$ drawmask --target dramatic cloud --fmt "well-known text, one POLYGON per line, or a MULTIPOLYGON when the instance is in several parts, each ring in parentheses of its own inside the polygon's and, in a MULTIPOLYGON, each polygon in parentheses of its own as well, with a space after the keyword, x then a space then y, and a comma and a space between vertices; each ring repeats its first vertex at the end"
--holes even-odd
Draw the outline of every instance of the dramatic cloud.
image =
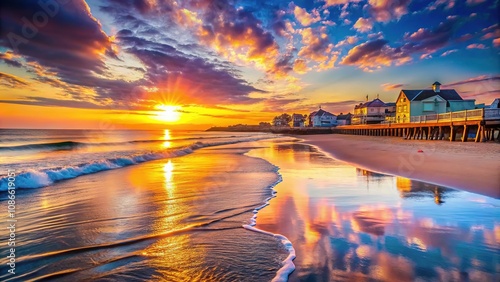
POLYGON ((338 5, 342 5, 350 3, 356 3, 362 1, 360 0, 326 0, 325 7, 335 6, 338 5))
POLYGON ((408 6, 411 0, 369 0, 368 2, 370 6, 369 9, 373 16, 376 21, 383 22, 388 22, 394 19, 400 19, 404 15, 408 13, 408 6))
POLYGON ((316 9, 312 10, 311 14, 308 13, 305 9, 298 6, 295 6, 294 10, 294 14, 296 18, 302 25, 306 27, 321 20, 321 17, 319 13, 316 9))
MULTIPOLYGON (((66 102, 60 106, 96 108, 92 105, 107 107, 111 105, 122 108, 152 107, 159 102, 185 102, 211 105, 220 104, 245 104, 257 102, 261 100, 247 97, 253 92, 261 92, 239 77, 238 71, 230 66, 227 62, 207 57, 199 57, 197 53, 208 53, 195 44, 183 45, 175 40, 163 37, 161 30, 129 14, 128 9, 102 7, 103 11, 111 13, 119 21, 124 21, 129 29, 124 29, 118 32, 115 39, 107 36, 102 30, 100 23, 90 14, 90 10, 84 1, 76 0, 64 5, 57 6, 58 12, 48 18, 47 22, 36 28, 32 37, 26 42, 22 41, 17 45, 11 45, 12 34, 23 36, 23 19, 42 10, 37 5, 37 1, 24 0, 9 4, 6 10, 2 9, 3 34, 0 45, 17 50, 27 61, 26 67, 37 75, 36 80, 60 88, 66 89, 73 99, 78 100, 73 103, 66 102), (110 58, 119 61, 115 50, 119 47, 124 52, 132 55, 142 63, 142 67, 121 66, 136 73, 138 77, 135 81, 114 78, 108 73, 112 64, 105 64, 110 58), (188 49, 189 53, 180 52, 177 47, 188 49), (156 37, 155 44, 145 37, 156 37), (87 91, 86 95, 78 94, 87 91)), ((242 42, 240 46, 247 49, 249 59, 256 59, 260 56, 275 55, 277 48, 270 33, 265 32, 258 21, 245 11, 233 11, 236 20, 231 24, 214 19, 206 28, 212 31, 212 35, 205 35, 201 38, 227 50, 231 42, 242 42)), ((149 5, 144 1, 125 1, 111 0, 112 3, 123 5, 131 4, 142 13, 156 13, 160 9, 167 11, 166 6, 149 5)), ((19 66, 8 51, 0 57, 7 64, 19 66)), ((49 104, 53 101, 30 99, 29 103, 36 105, 49 104)), ((183 10, 185 24, 194 17, 189 11, 183 10)))
POLYGON ((333 46, 326 32, 326 28, 324 27, 314 29, 312 28, 307 28, 303 29, 301 33, 302 37, 302 42, 303 46, 298 53, 299 58, 303 58, 320 63, 319 68, 320 70, 324 70, 332 68, 337 58, 337 56, 332 52, 333 46))
POLYGON ((338 48, 346 45, 350 45, 354 44, 358 42, 359 38, 355 36, 348 36, 343 40, 339 42, 335 45, 335 48, 338 48))
POLYGON ((493 46, 495 47, 499 47, 500 45, 500 29, 498 28, 498 24, 495 24, 483 29, 482 31, 484 34, 481 38, 481 40, 486 40, 493 39, 492 42, 493 46))
POLYGON ((0 85, 2 86, 6 86, 15 88, 27 86, 28 84, 26 81, 13 75, 8 74, 0 72, 0 85))
POLYGON ((17 54, 22 55, 28 61, 36 61, 42 66, 56 73, 65 80, 77 80, 82 76, 90 76, 96 74, 104 74, 106 67, 104 61, 104 56, 116 57, 111 38, 103 32, 99 23, 90 13, 90 9, 83 0, 74 0, 62 5, 55 1, 57 8, 45 11, 39 4, 45 2, 33 0, 21 0, 19 1, 9 1, 3 4, 0 11, 2 22, 0 45, 12 50, 17 54))
POLYGON ((427 54, 431 54, 443 47, 447 45, 451 38, 452 37, 457 20, 455 17, 449 17, 447 20, 439 24, 435 29, 431 29, 421 28, 415 32, 409 35, 407 34, 404 38, 407 43, 403 46, 403 50, 408 53, 421 52, 427 54))
MULTIPOLYGON (((264 106, 267 99, 274 98, 273 105, 297 106, 301 103, 286 96, 275 98, 279 94, 300 93, 307 85, 300 75, 344 66, 352 66, 368 71, 404 64, 425 59, 449 63, 449 58, 440 58, 458 51, 459 45, 471 49, 500 47, 500 36, 491 5, 484 1, 467 1, 471 9, 463 2, 439 0, 426 1, 396 0, 327 0, 298 2, 263 0, 256 1, 238 0, 109 0, 95 1, 73 0, 16 0, 1 5, 0 52, 1 83, 3 87, 23 87, 35 93, 39 85, 51 92, 51 100, 32 97, 38 95, 43 97, 45 93, 31 95, 21 102, 31 105, 100 109, 113 107, 121 110, 152 109, 158 103, 214 107, 222 105, 247 105, 264 106), (472 14, 478 14, 474 19, 465 19, 472 14)), ((492 67, 480 62, 486 72, 493 72, 492 67)), ((318 84, 335 77, 326 76, 318 79, 318 84)), ((382 84, 383 89, 390 89, 398 84, 382 84)), ((418 72, 426 64, 414 64, 418 72)), ((491 56, 495 49, 483 54, 491 56)), ((342 72, 331 72, 335 76, 342 72)))
POLYGON ((366 32, 370 31, 373 27, 373 23, 370 19, 360 18, 356 21, 356 22, 353 27, 359 31, 362 32, 366 32))
POLYGON ((296 59, 294 63, 293 69, 296 73, 303 74, 307 72, 308 70, 307 64, 306 64, 305 60, 300 59, 296 59))
POLYGON ((393 89, 398 89, 402 88, 405 84, 398 84, 384 83, 386 84, 382 84, 381 87, 386 91, 395 90, 393 89))
POLYGON ((245 83, 243 79, 236 77, 235 71, 223 63, 213 63, 198 57, 186 54, 169 45, 153 42, 142 38, 134 37, 116 37, 120 42, 127 52, 135 55, 146 66, 146 75, 145 73, 146 86, 157 88, 156 94, 162 96, 167 96, 168 100, 175 100, 182 103, 216 104, 220 103, 231 104, 245 104, 259 101, 259 99, 252 99, 247 96, 252 92, 263 92, 245 83))
POLYGON ((149 13, 155 10, 168 10, 170 6, 165 5, 168 2, 162 2, 163 6, 159 5, 160 2, 155 1, 143 0, 107 0, 110 2, 114 4, 120 4, 124 6, 133 8, 140 12, 140 13, 145 14, 149 13))
POLYGON ((14 58, 16 57, 12 51, 8 51, 4 53, 0 53, 0 59, 6 64, 13 67, 21 67, 24 65, 14 58))
POLYGON ((443 47, 447 46, 453 34, 456 23, 459 20, 455 17, 448 17, 447 20, 441 23, 434 29, 421 28, 414 32, 405 34, 404 39, 405 44, 394 49, 386 44, 389 42, 379 37, 376 39, 359 45, 350 50, 341 63, 345 65, 356 65, 367 71, 382 67, 383 66, 400 65, 411 61, 413 55, 420 53, 419 58, 424 59, 432 58, 432 54, 443 47))
POLYGON ((412 60, 407 53, 406 55, 400 48, 392 48, 387 45, 388 41, 381 39, 376 40, 363 43, 351 49, 341 62, 344 65, 354 65, 359 67, 366 71, 368 71, 379 68, 383 66, 400 65, 412 60))
POLYGON ((89 102, 83 101, 67 100, 55 99, 40 97, 31 97, 27 96, 22 100, 0 100, 0 103, 16 104, 25 105, 41 106, 48 107, 65 107, 70 108, 93 109, 115 109, 118 107, 112 106, 105 106, 99 105, 89 102))

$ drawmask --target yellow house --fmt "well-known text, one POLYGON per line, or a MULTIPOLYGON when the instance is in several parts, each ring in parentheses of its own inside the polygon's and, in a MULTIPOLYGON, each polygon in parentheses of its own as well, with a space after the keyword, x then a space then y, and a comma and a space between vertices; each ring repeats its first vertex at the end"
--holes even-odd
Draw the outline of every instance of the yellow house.
POLYGON ((416 90, 401 90, 401 91, 396 101, 396 123, 403 123, 410 122, 410 117, 433 114, 437 114, 449 112, 466 110, 475 108, 475 100, 465 100, 453 89, 440 89, 441 83, 436 82, 432 85, 432 89, 416 90))

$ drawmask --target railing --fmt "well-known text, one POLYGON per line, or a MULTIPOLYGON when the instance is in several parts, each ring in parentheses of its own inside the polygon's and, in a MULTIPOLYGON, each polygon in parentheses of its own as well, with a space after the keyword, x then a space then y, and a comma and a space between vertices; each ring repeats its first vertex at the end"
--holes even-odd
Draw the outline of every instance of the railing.
POLYGON ((438 114, 433 114, 420 116, 416 116, 410 117, 410 123, 437 123, 441 122, 464 121, 468 121, 483 120, 483 115, 485 119, 500 119, 500 109, 475 109, 473 110, 468 110, 453 112, 438 114))
POLYGON ((484 119, 487 120, 495 120, 500 119, 500 108, 496 109, 484 109, 484 119))

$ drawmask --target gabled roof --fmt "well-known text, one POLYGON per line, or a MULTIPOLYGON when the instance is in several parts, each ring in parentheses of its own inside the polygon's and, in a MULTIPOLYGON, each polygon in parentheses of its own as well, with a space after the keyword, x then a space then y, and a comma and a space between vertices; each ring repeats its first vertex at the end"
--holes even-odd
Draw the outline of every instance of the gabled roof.
POLYGON ((414 99, 422 90, 401 90, 401 91, 410 101, 414 99))
POLYGON ((371 101, 367 102, 366 102, 363 104, 355 106, 355 108, 375 107, 385 107, 388 105, 379 99, 377 98, 371 101))
POLYGON ((430 97, 438 95, 447 101, 461 101, 463 100, 461 96, 453 89, 443 89, 438 92, 433 91, 435 90, 429 89, 425 89, 427 90, 402 90, 402 91, 410 101, 421 101, 426 99, 430 97))
POLYGON ((311 113, 310 116, 310 117, 315 116, 336 116, 333 114, 328 112, 321 109, 318 109, 320 110, 311 113))

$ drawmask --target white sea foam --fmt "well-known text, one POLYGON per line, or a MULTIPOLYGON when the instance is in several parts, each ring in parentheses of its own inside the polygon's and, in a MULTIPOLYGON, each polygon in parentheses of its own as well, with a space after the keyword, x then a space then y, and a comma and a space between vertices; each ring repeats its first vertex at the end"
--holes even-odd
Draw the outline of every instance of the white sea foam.
MULTIPOLYGON (((206 143, 198 142, 185 147, 136 155, 126 156, 118 158, 110 159, 97 160, 93 162, 81 164, 76 166, 71 166, 40 170, 29 170, 23 171, 16 175, 15 182, 16 188, 39 188, 48 186, 58 181, 70 179, 85 175, 107 170, 115 169, 127 166, 154 160, 184 156, 200 148, 254 141, 271 138, 271 136, 265 136, 267 137, 245 138, 237 140, 206 143)), ((8 187, 8 177, 0 178, 0 191, 7 191, 8 187)))
POLYGON ((280 234, 276 234, 256 228, 255 225, 256 225, 257 215, 260 210, 269 205, 270 200, 276 196, 276 192, 274 189, 275 186, 282 181, 282 176, 278 173, 279 177, 278 181, 271 186, 272 192, 271 196, 265 200, 264 204, 254 209, 253 214, 254 214, 250 220, 250 224, 246 225, 243 225, 243 228, 271 236, 279 240, 288 252, 289 254, 286 259, 282 263, 282 267, 277 271, 276 275, 271 282, 284 282, 288 281, 289 275, 295 270, 295 266, 293 262, 296 256, 295 250, 291 242, 288 238, 280 234))

